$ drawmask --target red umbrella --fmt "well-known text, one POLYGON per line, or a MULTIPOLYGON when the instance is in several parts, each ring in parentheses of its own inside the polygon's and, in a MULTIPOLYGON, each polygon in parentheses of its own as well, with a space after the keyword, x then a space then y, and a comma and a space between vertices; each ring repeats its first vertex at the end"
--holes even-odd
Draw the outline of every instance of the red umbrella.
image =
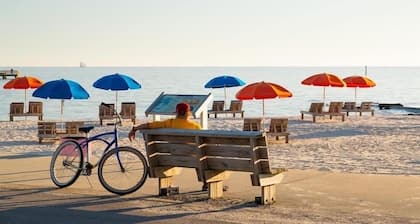
POLYGON ((343 81, 345 82, 347 87, 351 87, 355 88, 355 100, 356 102, 357 94, 357 88, 370 88, 376 86, 376 83, 367 77, 365 76, 354 75, 344 78, 343 81))
POLYGON ((26 90, 29 89, 35 89, 39 87, 43 84, 43 81, 35 77, 29 76, 24 76, 22 77, 18 77, 9 81, 8 82, 4 84, 3 88, 6 89, 24 89, 25 91, 25 104, 26 102, 26 90))
POLYGON ((277 84, 268 82, 261 81, 261 82, 252 83, 244 87, 238 92, 236 94, 236 98, 240 100, 244 100, 261 99, 263 100, 263 123, 264 121, 264 113, 265 115, 264 106, 264 100, 266 99, 279 98, 283 98, 292 97, 292 93, 283 87, 277 84))
POLYGON ((309 77, 302 81, 301 84, 306 85, 320 86, 324 87, 323 92, 323 101, 325 104, 325 87, 342 87, 346 86, 346 84, 342 79, 337 76, 333 74, 327 73, 319 73, 321 74, 316 74, 309 77))

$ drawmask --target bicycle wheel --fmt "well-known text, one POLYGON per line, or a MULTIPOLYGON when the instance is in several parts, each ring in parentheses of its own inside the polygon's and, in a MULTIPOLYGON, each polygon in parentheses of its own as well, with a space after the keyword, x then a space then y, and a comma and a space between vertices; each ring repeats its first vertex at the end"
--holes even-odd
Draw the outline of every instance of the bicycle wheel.
POLYGON ((53 155, 50 165, 50 176, 54 184, 61 188, 66 187, 74 183, 79 176, 81 172, 83 163, 83 155, 82 150, 79 144, 75 141, 71 140, 67 140, 59 145, 53 155))
POLYGON ((106 153, 99 163, 98 168, 98 173, 99 179, 104 188, 113 193, 121 195, 131 193, 139 189, 143 185, 146 180, 148 172, 148 168, 146 159, 141 152, 133 148, 129 147, 120 147, 111 150, 106 153))

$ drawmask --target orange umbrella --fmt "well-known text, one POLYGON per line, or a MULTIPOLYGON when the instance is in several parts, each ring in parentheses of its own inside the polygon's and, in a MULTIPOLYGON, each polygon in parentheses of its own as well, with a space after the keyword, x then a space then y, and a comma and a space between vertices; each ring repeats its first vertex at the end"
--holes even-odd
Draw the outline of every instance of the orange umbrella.
POLYGON ((8 82, 4 84, 3 88, 6 89, 24 89, 25 91, 25 104, 26 102, 26 90, 29 89, 34 89, 40 87, 43 83, 41 80, 35 77, 29 76, 24 76, 22 77, 18 77, 9 81, 8 82))
POLYGON ((283 98, 292 97, 292 93, 283 87, 277 84, 268 82, 261 81, 261 82, 252 83, 244 87, 238 92, 236 94, 236 98, 240 100, 262 99, 263 115, 263 123, 264 121, 264 117, 265 113, 264 108, 264 100, 266 99, 279 98, 283 98))
POLYGON ((320 86, 324 87, 323 92, 323 100, 325 104, 325 87, 342 87, 346 86, 346 84, 342 79, 337 76, 333 74, 327 73, 319 73, 321 74, 316 74, 309 77, 302 81, 301 84, 306 85, 320 86))
POLYGON ((355 100, 356 102, 357 94, 357 87, 360 88, 370 88, 376 86, 376 83, 370 79, 368 77, 364 76, 353 75, 345 78, 343 80, 346 84, 347 87, 351 87, 355 88, 355 100))

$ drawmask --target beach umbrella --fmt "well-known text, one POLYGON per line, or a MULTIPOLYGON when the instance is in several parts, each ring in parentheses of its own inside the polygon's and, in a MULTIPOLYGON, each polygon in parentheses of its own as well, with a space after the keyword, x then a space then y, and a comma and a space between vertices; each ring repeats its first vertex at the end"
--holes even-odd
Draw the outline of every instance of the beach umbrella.
POLYGON ((24 89, 25 91, 25 96, 24 101, 26 105, 27 97, 27 89, 35 89, 39 87, 43 84, 43 81, 35 77, 29 76, 25 76, 21 77, 18 77, 9 81, 4 84, 3 88, 6 89, 24 89))
POLYGON ((55 80, 47 82, 42 85, 33 92, 32 96, 47 99, 61 99, 61 120, 63 120, 63 116, 64 100, 67 99, 88 99, 89 95, 87 91, 78 83, 74 81, 70 80, 61 79, 59 80, 55 80))
POLYGON ((264 118, 265 114, 264 103, 265 99, 282 98, 287 98, 292 97, 292 93, 290 91, 283 87, 277 84, 268 82, 260 81, 262 82, 257 82, 249 84, 244 87, 235 94, 236 98, 240 100, 247 100, 258 99, 256 100, 262 99, 262 110, 263 116, 262 120, 264 125, 264 118))
POLYGON ((207 88, 213 88, 211 89, 219 88, 223 88, 224 90, 224 96, 225 106, 226 104, 226 88, 231 87, 236 87, 245 85, 246 83, 240 79, 236 77, 228 75, 222 75, 217 77, 216 77, 207 82, 204 87, 207 88))
POLYGON ((125 74, 115 73, 116 74, 107 75, 100 78, 93 83, 93 87, 105 90, 110 90, 115 91, 116 95, 115 96, 116 106, 115 104, 116 109, 115 109, 117 112, 118 98, 118 91, 124 90, 135 89, 140 89, 141 85, 135 80, 129 76, 125 74))
POLYGON ((325 88, 328 87, 342 87, 346 86, 345 82, 340 78, 334 74, 326 73, 320 73, 311 76, 301 81, 301 84, 306 85, 320 86, 323 87, 323 101, 325 105, 325 88))
POLYGON ((354 88, 355 92, 354 95, 355 101, 356 103, 357 95, 357 88, 369 88, 377 86, 375 85, 377 84, 366 76, 354 75, 344 78, 343 80, 346 84, 347 88, 348 87, 354 88))

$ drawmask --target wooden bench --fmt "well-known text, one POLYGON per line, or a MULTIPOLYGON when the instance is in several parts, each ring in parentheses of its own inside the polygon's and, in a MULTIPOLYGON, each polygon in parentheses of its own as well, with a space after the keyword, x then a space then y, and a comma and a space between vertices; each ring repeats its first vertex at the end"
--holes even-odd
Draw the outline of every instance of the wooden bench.
POLYGON ((323 112, 324 114, 329 116, 331 120, 333 116, 341 117, 341 120, 344 122, 346 114, 347 113, 342 112, 343 104, 343 102, 330 102, 329 108, 327 112, 323 112))
POLYGON ((217 115, 220 114, 232 114, 234 118, 235 116, 236 118, 236 114, 240 114, 242 119, 244 116, 244 112, 242 109, 242 101, 238 100, 232 100, 230 106, 230 108, 226 110, 214 110, 208 111, 208 117, 210 117, 210 114, 214 114, 214 117, 217 118, 217 115))
POLYGON ((261 197, 256 197, 256 202, 263 204, 271 204, 275 202, 276 198, 275 192, 276 184, 282 182, 284 169, 272 169, 270 165, 269 154, 266 137, 263 132, 245 131, 199 130, 175 129, 146 129, 139 131, 143 133, 150 170, 150 177, 155 178, 159 178, 159 194, 164 195, 168 190, 173 188, 174 184, 173 176, 180 174, 180 167, 195 168, 199 181, 207 183, 209 187, 208 196, 211 199, 223 197, 223 181, 230 177, 229 171, 251 172, 251 184, 254 186, 261 186, 261 197))
POLYGON ((111 103, 112 104, 101 103, 99 106, 99 117, 100 125, 103 125, 103 120, 114 119, 115 119, 115 105, 111 103))
POLYGON ((42 102, 31 102, 33 101, 29 102, 28 112, 25 113, 24 110, 24 103, 20 102, 12 102, 10 105, 10 110, 9 115, 10 121, 14 121, 14 117, 21 117, 34 116, 38 117, 38 120, 42 120, 43 118, 42 106, 42 102))
POLYGON ((222 101, 216 100, 214 102, 213 100, 212 109, 210 110, 208 110, 208 117, 210 117, 210 114, 214 114, 215 118, 217 118, 217 113, 222 113, 224 110, 224 103, 226 102, 222 101))
POLYGON ((135 102, 122 102, 121 105, 121 110, 120 115, 122 119, 129 119, 134 123, 132 124, 136 124, 136 106, 135 102))
POLYGON ((374 109, 372 107, 372 102, 362 102, 360 106, 360 107, 357 108, 360 115, 361 117, 363 112, 370 112, 373 117, 374 115, 374 109))
POLYGON ((288 143, 289 141, 289 136, 290 134, 287 129, 288 125, 288 119, 286 118, 271 118, 270 123, 269 130, 270 131, 266 133, 270 136, 273 136, 277 139, 275 140, 279 140, 280 135, 281 136, 285 137, 285 143, 288 143))
POLYGON ((84 123, 83 121, 69 121, 65 122, 47 121, 39 121, 37 127, 38 125, 38 132, 37 136, 40 144, 43 140, 48 139, 53 140, 57 140, 64 137, 83 137, 84 135, 83 133, 79 132, 79 127, 83 127, 84 123), (62 128, 59 127, 61 126, 62 128))

